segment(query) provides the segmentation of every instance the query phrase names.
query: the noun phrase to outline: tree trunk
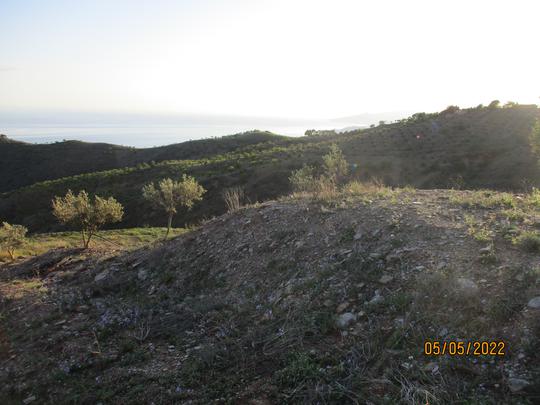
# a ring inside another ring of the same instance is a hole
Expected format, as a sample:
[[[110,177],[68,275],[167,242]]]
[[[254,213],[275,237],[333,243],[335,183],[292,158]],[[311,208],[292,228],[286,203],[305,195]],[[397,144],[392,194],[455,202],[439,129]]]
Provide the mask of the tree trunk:
[[[83,243],[83,248],[87,249],[86,237],[85,239],[85,234],[84,230],[81,230],[81,234]]]
[[[88,233],[85,246],[86,250],[89,246],[90,240],[93,234],[92,233]]]
[[[172,224],[173,215],[174,214],[170,213],[168,219],[167,227],[167,231],[165,237],[165,239],[167,239],[170,232],[170,231]]]

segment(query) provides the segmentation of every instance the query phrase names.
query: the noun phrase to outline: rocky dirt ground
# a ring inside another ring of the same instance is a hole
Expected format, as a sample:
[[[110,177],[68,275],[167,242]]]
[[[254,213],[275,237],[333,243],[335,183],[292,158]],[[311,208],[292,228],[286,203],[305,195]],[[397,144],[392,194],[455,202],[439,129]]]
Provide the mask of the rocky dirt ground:
[[[53,250],[41,256],[0,268],[0,397],[3,403],[155,403],[224,403],[262,405],[287,403],[432,404],[444,403],[531,404],[540,402],[540,241],[536,239],[540,221],[540,209],[530,197],[489,192],[392,190],[382,188],[361,193],[351,191],[329,198],[294,197],[256,205],[210,220],[195,230],[160,245],[128,252],[108,251]],[[455,341],[502,340],[507,343],[505,356],[427,356],[423,353],[425,340]]]

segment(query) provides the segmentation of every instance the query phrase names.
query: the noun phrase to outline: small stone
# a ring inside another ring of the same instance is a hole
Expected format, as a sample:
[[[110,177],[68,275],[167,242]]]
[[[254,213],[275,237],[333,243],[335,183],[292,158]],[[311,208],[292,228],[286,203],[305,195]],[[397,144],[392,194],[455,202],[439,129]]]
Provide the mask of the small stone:
[[[26,405],[31,403],[36,400],[36,397],[34,396],[30,396],[23,400],[23,404]]]
[[[384,299],[382,295],[381,296],[379,290],[377,290],[376,289],[375,294],[371,300],[370,299],[369,304],[376,304],[381,303]]]
[[[540,309],[540,295],[529,300],[527,305],[529,308],[536,309]]]
[[[472,280],[465,278],[458,278],[457,281],[458,286],[465,292],[470,293],[476,293],[478,289],[478,287],[476,283]]]
[[[142,269],[139,269],[137,276],[139,280],[143,281],[147,279],[148,275],[148,271],[144,269],[140,268]]]
[[[511,392],[517,392],[522,390],[531,384],[527,381],[527,380],[519,378],[509,378],[507,382],[507,384]]]
[[[338,306],[336,310],[337,313],[340,313],[344,311],[350,306],[349,302],[344,302],[339,305]]]
[[[483,255],[487,255],[491,253],[492,251],[492,250],[491,246],[486,246],[488,247],[481,248],[479,251],[479,253]]]
[[[430,362],[423,367],[424,371],[430,372],[433,374],[437,372],[439,368],[436,362]]]
[[[443,261],[444,262],[440,262],[437,266],[436,269],[440,271],[441,270],[445,269],[447,267],[447,263]]]
[[[95,282],[99,282],[103,280],[108,277],[109,273],[109,271],[108,270],[104,270],[104,271],[96,275],[94,279]]]
[[[440,337],[444,337],[448,335],[449,332],[447,328],[445,327],[443,327],[438,333],[438,334]]]
[[[388,254],[385,259],[388,263],[397,262],[401,259],[400,255],[396,254]]]
[[[360,240],[363,236],[364,235],[360,232],[356,232],[353,238],[354,238],[355,241]]]
[[[369,255],[370,258],[376,260],[380,259],[382,256],[382,254],[377,252],[374,252]]]
[[[346,329],[350,324],[356,320],[356,315],[350,312],[346,312],[338,317],[337,322],[337,326],[341,329]]]
[[[417,271],[421,271],[425,270],[425,266],[420,265],[418,266],[417,266],[413,269]]]
[[[392,281],[393,280],[393,276],[385,274],[379,280],[380,283],[385,284],[386,284]]]

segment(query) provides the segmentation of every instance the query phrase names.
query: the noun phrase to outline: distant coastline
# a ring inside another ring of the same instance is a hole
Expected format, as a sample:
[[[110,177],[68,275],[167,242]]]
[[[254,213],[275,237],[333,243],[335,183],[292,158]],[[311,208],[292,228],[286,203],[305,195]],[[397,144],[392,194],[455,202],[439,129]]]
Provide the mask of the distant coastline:
[[[0,133],[5,134],[12,139],[32,143],[52,143],[67,140],[78,140],[88,142],[100,142],[141,148],[165,145],[199,139],[225,136],[257,129],[287,136],[303,136],[308,129],[327,130],[336,130],[360,128],[375,124],[380,120],[399,119],[407,114],[400,113],[363,114],[358,116],[333,119],[297,119],[285,118],[185,115],[169,116],[98,114],[73,114],[59,112],[51,114],[12,114],[0,111]]]

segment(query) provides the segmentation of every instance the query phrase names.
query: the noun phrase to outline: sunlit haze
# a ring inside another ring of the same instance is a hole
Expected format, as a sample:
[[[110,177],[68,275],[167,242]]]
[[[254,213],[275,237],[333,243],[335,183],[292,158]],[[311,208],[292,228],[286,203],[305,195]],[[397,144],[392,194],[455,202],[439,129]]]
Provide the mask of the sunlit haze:
[[[493,100],[538,103],[540,94],[540,55],[538,51],[540,2],[536,1],[325,1],[301,0],[165,1],[104,0],[82,1],[21,1],[1,0],[0,5],[0,111],[33,110],[211,114],[278,117],[333,118],[369,112],[398,111],[435,111],[452,104],[472,106]]]

